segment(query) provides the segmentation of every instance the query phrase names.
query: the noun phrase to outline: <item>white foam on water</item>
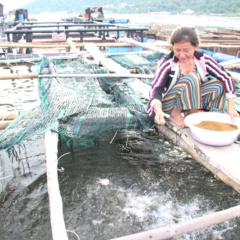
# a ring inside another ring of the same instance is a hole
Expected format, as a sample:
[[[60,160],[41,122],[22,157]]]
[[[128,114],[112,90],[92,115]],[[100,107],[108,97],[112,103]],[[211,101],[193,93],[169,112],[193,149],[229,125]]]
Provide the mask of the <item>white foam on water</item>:
[[[216,209],[208,209],[208,200],[207,200],[200,196],[196,196],[193,200],[186,203],[180,202],[173,197],[171,191],[166,193],[162,193],[154,192],[156,193],[143,194],[132,191],[126,191],[126,206],[122,210],[126,215],[126,217],[131,218],[137,222],[141,222],[146,229],[143,231],[160,228],[166,226],[172,225],[190,220],[199,217],[216,212]],[[228,224],[230,223],[228,222],[223,223],[224,228],[218,229],[214,229],[214,226],[209,227],[209,228],[194,232],[189,235],[179,236],[179,239],[197,239],[205,233],[211,233],[213,239],[221,239],[221,235],[225,232],[233,229],[233,226]],[[203,209],[203,206],[207,206]]]
[[[93,225],[97,227],[105,228],[107,223],[108,228],[111,228],[113,232],[117,230],[116,226],[123,229],[129,225],[133,230],[132,234],[137,232],[146,231],[184,222],[213,213],[219,210],[218,206],[212,207],[210,200],[201,195],[195,195],[194,197],[182,200],[176,197],[176,192],[172,189],[166,192],[162,191],[160,182],[151,183],[147,181],[145,185],[149,186],[143,190],[139,184],[135,183],[128,188],[119,183],[118,180],[105,178],[95,179],[94,184],[89,184],[87,190],[88,201],[95,204],[94,220],[91,220]],[[211,226],[207,228],[177,237],[176,239],[184,239],[194,240],[203,239],[204,236],[214,240],[224,239],[226,232],[230,231],[235,228],[237,223],[233,222],[225,222],[220,225]],[[124,225],[124,221],[128,223],[127,225]]]
[[[94,220],[92,221],[93,225],[97,225],[102,224],[103,220]]]
[[[109,179],[98,179],[98,182],[96,182],[103,186],[105,186],[109,185],[110,182]]]

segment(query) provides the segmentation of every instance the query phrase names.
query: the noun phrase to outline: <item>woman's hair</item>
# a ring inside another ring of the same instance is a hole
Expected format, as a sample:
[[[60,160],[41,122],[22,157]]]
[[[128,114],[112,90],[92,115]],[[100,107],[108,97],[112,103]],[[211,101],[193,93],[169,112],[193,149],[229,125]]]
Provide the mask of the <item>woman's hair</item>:
[[[170,37],[170,42],[173,46],[175,43],[182,42],[190,42],[194,47],[198,45],[199,43],[199,38],[197,33],[195,29],[196,28],[188,27],[178,27],[177,29],[173,31]]]

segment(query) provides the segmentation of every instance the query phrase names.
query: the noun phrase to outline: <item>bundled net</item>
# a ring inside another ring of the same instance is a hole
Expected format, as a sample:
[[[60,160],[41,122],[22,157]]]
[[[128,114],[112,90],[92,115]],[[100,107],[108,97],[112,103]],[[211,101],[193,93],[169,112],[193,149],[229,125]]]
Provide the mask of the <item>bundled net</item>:
[[[126,55],[120,54],[112,54],[107,57],[110,58],[121,65],[123,67],[127,69],[133,69],[137,70],[138,73],[145,74],[154,74],[156,69],[157,64],[160,58],[161,59],[164,55],[164,53],[156,52],[158,53],[146,54],[130,54]]]
[[[41,63],[38,64],[38,73],[42,76],[38,79],[40,102],[40,106],[23,113],[9,125],[9,127],[0,134],[0,149],[8,149],[15,145],[26,140],[34,139],[42,135],[49,130],[57,132],[60,138],[68,144],[88,145],[93,144],[96,138],[102,133],[108,131],[115,131],[121,129],[141,129],[144,127],[149,127],[151,123],[148,117],[146,109],[147,100],[136,94],[129,84],[136,80],[132,78],[123,78],[101,77],[101,73],[106,73],[106,70],[95,64],[84,63],[82,60],[74,61],[65,61],[55,60],[51,61],[47,58],[43,58]],[[68,74],[80,74],[90,74],[97,73],[99,77],[73,77]],[[59,77],[60,74],[69,75],[66,77]]]

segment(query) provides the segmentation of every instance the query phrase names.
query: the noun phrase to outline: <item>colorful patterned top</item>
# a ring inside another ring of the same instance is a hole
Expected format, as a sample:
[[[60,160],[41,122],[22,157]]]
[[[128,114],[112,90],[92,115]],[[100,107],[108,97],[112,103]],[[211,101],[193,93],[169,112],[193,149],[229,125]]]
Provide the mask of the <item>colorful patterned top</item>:
[[[152,88],[150,92],[150,100],[147,109],[150,117],[154,115],[153,105],[157,103],[161,103],[162,100],[166,94],[178,80],[180,68],[179,66],[178,59],[175,57],[173,52],[172,52],[160,60],[158,64],[153,82]],[[194,54],[194,58],[196,67],[202,83],[209,81],[214,78],[222,81],[225,83],[226,91],[226,99],[236,97],[233,83],[230,74],[225,71],[223,67],[216,62],[212,57],[200,51],[196,50]]]

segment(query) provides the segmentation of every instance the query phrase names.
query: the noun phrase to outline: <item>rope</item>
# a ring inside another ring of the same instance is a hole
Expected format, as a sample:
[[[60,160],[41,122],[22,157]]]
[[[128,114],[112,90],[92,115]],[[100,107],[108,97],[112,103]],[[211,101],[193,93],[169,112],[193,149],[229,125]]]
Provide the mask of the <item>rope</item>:
[[[68,232],[72,233],[76,236],[78,240],[80,240],[79,236],[73,231],[69,230],[65,230]]]

